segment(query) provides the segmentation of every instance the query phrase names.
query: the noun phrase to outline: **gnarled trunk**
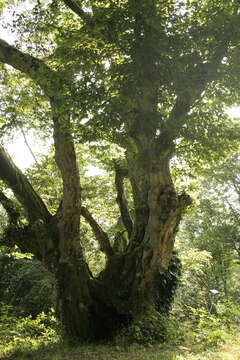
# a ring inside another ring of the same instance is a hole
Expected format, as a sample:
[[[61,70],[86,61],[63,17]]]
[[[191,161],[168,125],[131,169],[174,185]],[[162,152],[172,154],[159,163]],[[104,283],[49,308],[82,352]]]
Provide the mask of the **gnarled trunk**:
[[[172,302],[180,271],[179,264],[175,261],[170,265],[171,271],[164,273],[156,273],[152,286],[143,292],[140,285],[142,281],[142,274],[140,271],[142,260],[141,252],[134,255],[115,256],[109,263],[106,268],[100,275],[98,279],[91,279],[85,274],[86,268],[83,272],[79,271],[79,266],[65,267],[58,271],[56,275],[58,283],[58,306],[59,316],[67,334],[72,337],[82,341],[86,341],[111,339],[121,328],[129,325],[136,319],[142,316],[149,309],[154,309],[162,314],[167,315]],[[84,276],[87,281],[83,281]],[[175,269],[175,273],[171,270]]]

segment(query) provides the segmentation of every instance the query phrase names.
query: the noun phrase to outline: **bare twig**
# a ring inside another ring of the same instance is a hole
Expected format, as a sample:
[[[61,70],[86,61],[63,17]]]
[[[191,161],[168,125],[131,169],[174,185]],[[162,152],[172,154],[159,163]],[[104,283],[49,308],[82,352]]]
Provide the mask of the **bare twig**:
[[[37,166],[39,167],[40,164],[39,163],[30,145],[28,141],[25,133],[22,127],[20,127],[20,130],[23,136],[25,144],[26,145],[34,160]]]

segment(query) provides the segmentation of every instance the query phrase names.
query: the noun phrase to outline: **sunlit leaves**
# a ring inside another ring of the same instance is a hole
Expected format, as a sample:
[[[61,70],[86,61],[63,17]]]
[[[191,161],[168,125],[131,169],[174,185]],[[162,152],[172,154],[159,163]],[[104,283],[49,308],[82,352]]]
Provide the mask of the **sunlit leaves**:
[[[10,136],[14,129],[22,128],[26,130],[33,128],[39,131],[39,136],[48,136],[50,129],[50,110],[49,105],[40,88],[36,87],[33,82],[20,74],[13,71],[4,72],[3,70],[0,84],[2,92],[0,102],[1,105],[0,110],[0,115],[3,120],[0,128],[1,136]],[[44,127],[44,133],[40,129]]]
[[[239,10],[235,1],[202,0],[162,1],[123,0],[101,1],[77,1],[76,2],[87,15],[87,19],[76,14],[62,2],[50,1],[31,4],[31,11],[25,12],[17,7],[13,23],[18,39],[18,44],[23,50],[42,58],[54,71],[58,71],[61,78],[62,111],[71,111],[72,128],[75,138],[79,143],[109,141],[119,145],[123,148],[128,148],[131,136],[138,130],[157,138],[166,128],[176,101],[180,97],[184,100],[193,98],[190,112],[183,118],[180,127],[172,121],[170,132],[178,128],[175,140],[178,159],[187,158],[189,166],[200,169],[213,163],[230,152],[235,151],[239,137],[239,128],[224,113],[224,106],[239,101],[238,50],[239,29],[238,22]],[[1,115],[5,128],[13,126],[43,127],[51,127],[49,105],[39,89],[19,75],[9,74],[8,85],[8,91],[4,88]],[[201,84],[206,84],[201,94],[195,96],[196,89],[201,88]]]

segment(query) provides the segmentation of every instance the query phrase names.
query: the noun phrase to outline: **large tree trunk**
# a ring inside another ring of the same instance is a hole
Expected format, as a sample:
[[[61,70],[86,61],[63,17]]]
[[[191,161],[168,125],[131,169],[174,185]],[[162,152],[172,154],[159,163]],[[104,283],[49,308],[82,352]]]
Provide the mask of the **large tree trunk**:
[[[167,315],[172,302],[180,271],[178,263],[174,262],[170,265],[171,271],[164,273],[155,273],[154,286],[144,291],[141,286],[143,273],[140,273],[142,259],[141,252],[138,254],[118,255],[113,257],[98,279],[92,279],[86,274],[87,268],[82,264],[60,267],[56,276],[58,284],[58,309],[59,317],[67,333],[71,338],[75,338],[82,341],[101,340],[111,339],[121,328],[129,325],[136,319],[143,316],[147,310],[155,310],[164,315]],[[175,273],[171,270],[174,268]]]
[[[177,195],[172,184],[169,169],[169,154],[166,150],[161,156],[152,157],[153,161],[151,166],[146,169],[140,168],[140,173],[135,167],[129,167],[128,171],[116,166],[116,186],[118,194],[118,202],[123,222],[128,233],[128,245],[119,252],[115,252],[108,241],[107,236],[96,223],[86,209],[82,208],[82,214],[92,227],[102,249],[107,257],[106,267],[96,279],[92,277],[82,256],[78,256],[76,251],[76,259],[66,264],[57,264],[56,276],[59,284],[59,308],[61,319],[69,334],[85,340],[107,338],[113,336],[118,329],[129,324],[141,316],[149,309],[154,309],[161,313],[166,315],[169,311],[179,274],[179,264],[172,255],[175,235],[183,211],[190,201],[189,197],[185,194]],[[135,218],[131,219],[124,194],[124,185],[123,180],[125,176],[132,177],[131,182],[135,188]],[[142,201],[146,193],[146,204]]]

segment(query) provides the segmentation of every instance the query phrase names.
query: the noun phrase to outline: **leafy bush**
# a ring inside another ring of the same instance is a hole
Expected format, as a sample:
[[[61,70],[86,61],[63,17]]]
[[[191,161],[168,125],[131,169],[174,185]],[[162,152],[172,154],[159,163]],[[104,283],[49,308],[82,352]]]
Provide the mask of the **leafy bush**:
[[[188,317],[189,307],[200,308],[206,308],[207,311],[215,304],[215,300],[216,296],[212,296],[212,295],[209,289],[214,289],[216,284],[212,284],[212,256],[210,252],[204,250],[200,250],[195,248],[188,249],[184,249],[184,251],[181,255],[182,267],[182,275],[176,297],[175,307],[179,305],[180,308],[179,311],[183,311],[186,317]]]
[[[127,346],[131,344],[138,344],[145,345],[157,343],[162,342],[164,338],[165,326],[166,320],[164,316],[153,310],[146,313],[146,314],[143,318],[136,320],[129,326],[121,329],[116,338],[116,342],[120,345]]]
[[[23,350],[26,346],[32,350],[40,346],[45,345],[49,343],[55,343],[59,340],[58,329],[58,324],[55,317],[53,313],[45,314],[43,313],[39,314],[34,320],[30,317],[19,317],[12,315],[14,311],[11,306],[0,303],[0,354],[6,355],[14,351],[15,352],[19,349]]]
[[[53,305],[55,294],[55,283],[52,276],[44,267],[41,263],[34,259],[21,256],[20,254],[9,252],[11,253],[4,253],[0,254],[0,268],[1,272],[0,277],[0,301],[13,306],[15,314],[23,316],[30,316],[35,317],[42,312],[48,312]]]
[[[229,325],[233,323],[239,325],[240,321],[240,305],[235,303],[234,301],[228,300],[224,300],[226,301],[217,304],[217,312],[218,316],[221,320],[221,321],[227,325]]]
[[[189,314],[190,320],[187,321],[185,325],[185,336],[189,339],[187,340],[197,345],[197,344],[201,347],[207,347],[216,346],[224,343],[225,334],[225,330],[224,325],[220,317],[216,315],[211,314],[204,309],[203,308],[197,309],[189,307]]]

